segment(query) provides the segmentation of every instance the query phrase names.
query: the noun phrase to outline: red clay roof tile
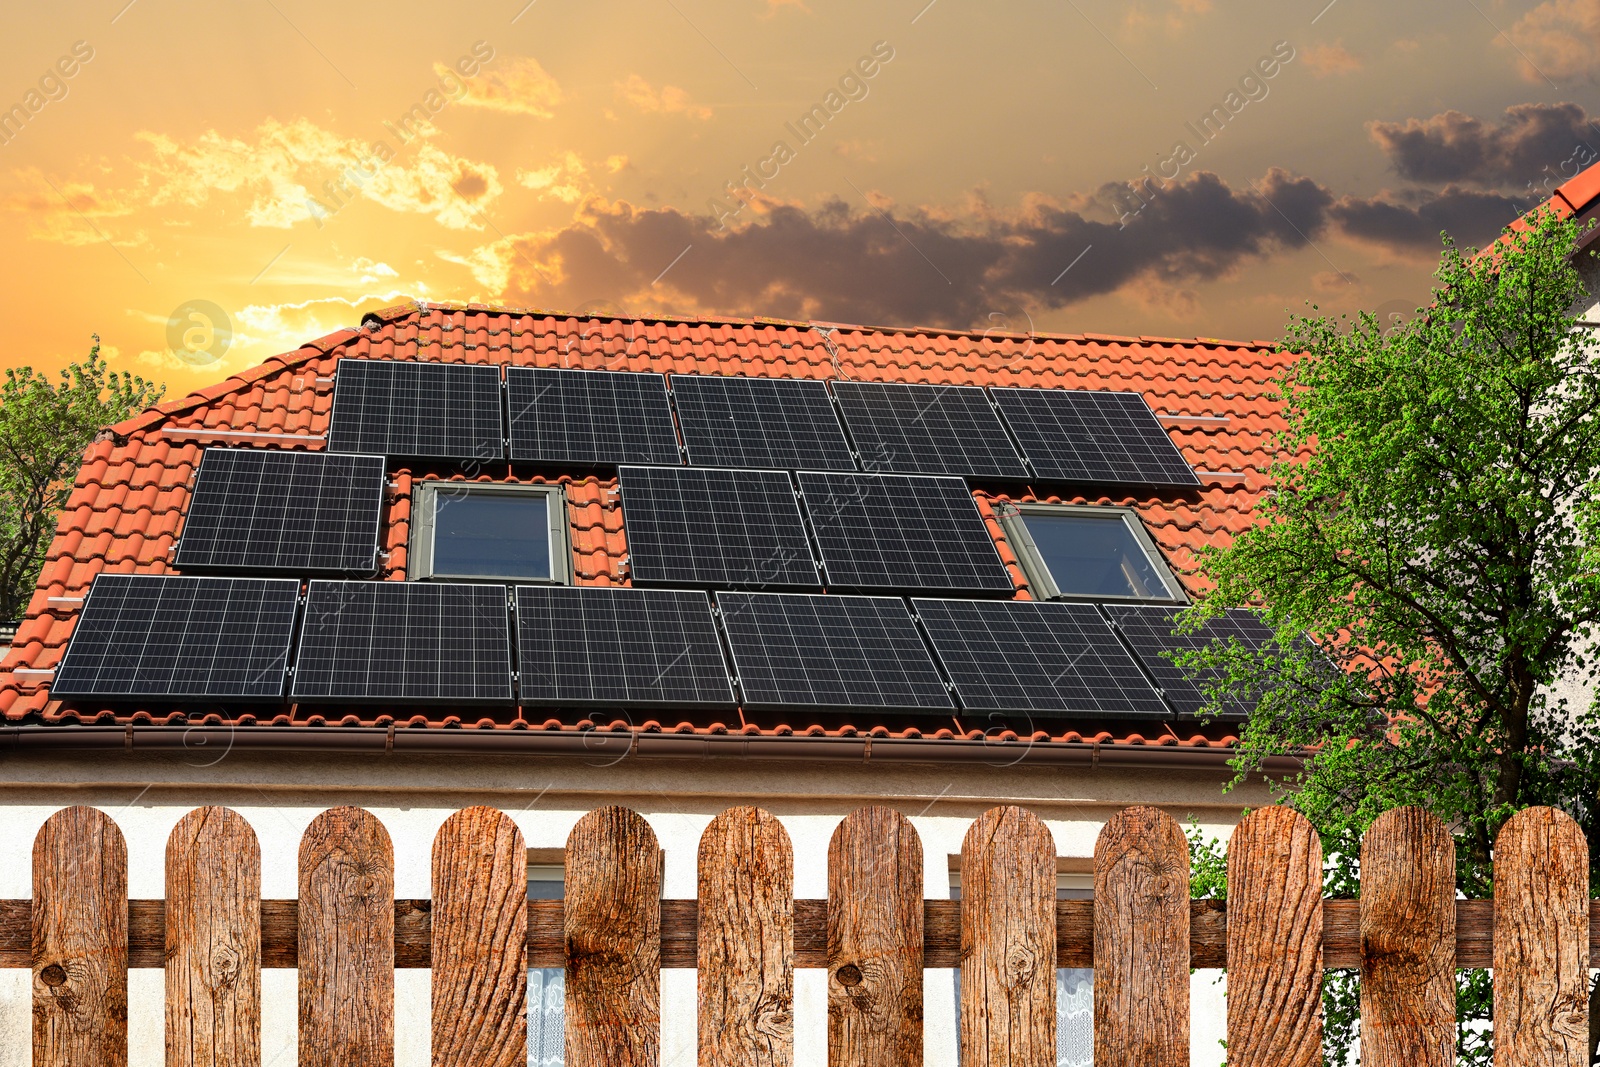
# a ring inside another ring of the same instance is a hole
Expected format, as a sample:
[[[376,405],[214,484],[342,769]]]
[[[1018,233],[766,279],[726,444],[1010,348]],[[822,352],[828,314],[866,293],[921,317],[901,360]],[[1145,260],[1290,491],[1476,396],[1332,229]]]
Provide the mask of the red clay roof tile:
[[[332,404],[331,379],[340,356],[691,373],[1138,390],[1158,413],[1227,418],[1227,423],[1170,424],[1173,439],[1190,463],[1203,471],[1248,474],[1244,481],[1214,479],[1188,500],[1100,499],[1135,508],[1191,592],[1204,591],[1194,554],[1247,528],[1275,453],[1273,435],[1285,428],[1272,400],[1273,381],[1291,358],[1267,343],[1097,335],[990,334],[936,329],[895,329],[775,320],[586,317],[531,309],[411,302],[368,313],[359,329],[340,330],[182,398],[174,398],[113,427],[91,446],[63,513],[38,588],[0,674],[0,711],[7,723],[120,721],[105,708],[63,707],[35,677],[10,674],[12,668],[50,669],[58,662],[76,618],[76,605],[48,602],[48,597],[80,597],[100,570],[165,572],[204,443],[163,432],[225,429],[296,435],[304,440],[273,440],[273,447],[322,449]],[[614,478],[560,478],[568,496],[575,575],[581,584],[626,585],[627,547]],[[936,724],[849,723],[842,717],[832,725],[802,721],[765,726],[679,723],[674,731],[738,729],[776,734],[983,737],[981,729],[959,734]],[[383,577],[405,578],[413,478],[464,476],[401,466],[392,475]],[[362,712],[334,722],[432,727],[479,720],[480,714]],[[984,493],[977,499],[1022,598],[1029,598],[1026,580]],[[1055,739],[1148,744],[1142,736],[1062,729]],[[549,718],[528,707],[516,728],[573,730],[582,724]],[[1232,738],[1214,730],[1158,742],[1201,746],[1230,743]],[[232,720],[284,724],[310,720],[263,709]],[[119,720],[185,721],[182,715],[159,709]]]

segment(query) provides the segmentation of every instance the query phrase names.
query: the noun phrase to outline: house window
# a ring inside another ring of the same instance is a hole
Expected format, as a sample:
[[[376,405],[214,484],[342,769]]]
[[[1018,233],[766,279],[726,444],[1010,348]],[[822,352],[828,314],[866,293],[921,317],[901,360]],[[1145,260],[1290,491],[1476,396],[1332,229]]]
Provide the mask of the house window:
[[[1130,599],[1181,602],[1186,598],[1136,514],[1129,509],[1092,506],[1054,505],[1018,505],[1002,516],[1002,523],[1034,590],[1045,598],[1076,597],[1103,599]]]
[[[415,488],[410,553],[410,577],[568,584],[572,578],[566,501],[559,485],[466,485],[456,482],[422,482]]]

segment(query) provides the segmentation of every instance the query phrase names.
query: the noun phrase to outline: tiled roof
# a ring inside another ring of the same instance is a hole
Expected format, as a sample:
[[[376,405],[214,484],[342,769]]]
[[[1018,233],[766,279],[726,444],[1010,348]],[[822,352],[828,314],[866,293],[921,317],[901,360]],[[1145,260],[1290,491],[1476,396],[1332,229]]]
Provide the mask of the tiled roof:
[[[0,709],[7,724],[215,722],[315,724],[318,719],[273,711],[265,717],[220,707],[198,718],[156,707],[133,714],[50,700],[46,682],[72,631],[80,598],[100,571],[164,573],[179,531],[200,453],[209,444],[249,444],[318,448],[328,425],[335,364],[341,356],[643,371],[1141,391],[1201,478],[1203,487],[1184,498],[1134,497],[1085,501],[1133,506],[1191,593],[1203,590],[1193,551],[1224,542],[1249,524],[1282,422],[1269,399],[1273,379],[1289,361],[1272,343],[1095,335],[1024,335],[756,320],[622,319],[470,304],[414,303],[370,313],[359,329],[342,330],[110,428],[88,449],[28,612],[0,669]],[[551,718],[527,707],[520,719],[495,721],[501,727],[541,729],[618,728],[676,732],[981,737],[985,723],[888,721],[871,715],[757,725],[740,721],[617,723]],[[570,504],[575,576],[583,584],[626,584],[624,530],[612,477],[561,478]],[[405,578],[412,488],[417,478],[464,478],[458,469],[413,465],[392,468],[385,578]],[[1139,724],[1139,732],[1078,722],[1071,731],[1037,731],[1038,739],[1221,746],[1234,740],[1219,729]],[[480,712],[380,708],[347,717],[340,723],[413,726],[476,725]],[[979,502],[1024,598],[1027,583],[994,516],[995,499],[980,493]],[[481,480],[506,480],[515,476],[504,466],[475,474]]]

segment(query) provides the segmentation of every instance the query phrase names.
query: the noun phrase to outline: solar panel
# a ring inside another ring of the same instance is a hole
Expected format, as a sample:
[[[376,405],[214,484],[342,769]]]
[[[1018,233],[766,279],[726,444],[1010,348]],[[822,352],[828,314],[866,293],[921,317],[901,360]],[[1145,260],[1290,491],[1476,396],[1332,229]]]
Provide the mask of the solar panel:
[[[352,701],[511,702],[510,639],[505,585],[313,580],[310,584],[292,690],[295,700],[335,699]]]
[[[804,525],[788,474],[776,471],[623,466],[618,474],[633,581],[752,587],[815,587],[820,584]]]
[[[856,466],[823,381],[813,380],[676,375],[671,376],[673,394],[690,461],[694,465],[786,469],[854,470]]]
[[[489,461],[503,459],[502,403],[499,366],[386,360],[360,360],[345,358],[338,363],[328,441],[329,451],[381,454],[387,456]]]
[[[1039,478],[1078,482],[1147,486],[1195,486],[1200,482],[1140,394],[1127,392],[991,387],[990,392]]]
[[[994,591],[1011,593],[1014,585],[970,492],[960,478],[942,476],[857,474],[801,472],[799,478],[806,509],[815,532],[828,585],[849,588]]]
[[[1026,478],[1028,473],[982,387],[843,381],[834,381],[832,387],[864,470],[959,475],[979,477]]]
[[[717,602],[747,709],[787,708],[846,709],[867,708],[897,710],[952,709],[952,700],[902,600],[888,597],[719,592]]]
[[[1045,718],[1142,716],[1159,718],[1169,714],[1164,703],[1093,605],[1058,602],[919,599],[912,601],[938,656],[952,679],[964,709],[1027,714]]]
[[[510,416],[511,456],[512,460],[593,464],[640,463],[681,464],[678,441],[664,379],[660,374],[508,367],[507,388]]]
[[[101,574],[96,578],[50,688],[54,697],[92,696],[111,699],[142,697],[276,700],[282,697],[299,593],[298,580],[117,574]]]
[[[242,448],[209,448],[204,451],[175,559],[180,568],[230,567],[239,569],[370,574],[376,571],[380,517],[384,499],[385,463],[383,456],[297,452]]]
[[[1216,677],[1216,672],[1207,669],[1192,676],[1175,665],[1163,652],[1204,649],[1214,639],[1236,638],[1247,648],[1258,649],[1273,643],[1274,634],[1253,612],[1243,609],[1230,609],[1225,616],[1210,620],[1201,631],[1181,635],[1173,633],[1173,626],[1182,608],[1106,604],[1103,610],[1133,649],[1137,658],[1156,682],[1167,702],[1181,717],[1194,718],[1206,702],[1202,686]],[[1247,715],[1250,708],[1240,704],[1227,709],[1226,715]]]
[[[580,705],[587,704],[733,708],[735,701],[706,592],[588,587],[521,587],[517,589],[519,691],[523,704]]]

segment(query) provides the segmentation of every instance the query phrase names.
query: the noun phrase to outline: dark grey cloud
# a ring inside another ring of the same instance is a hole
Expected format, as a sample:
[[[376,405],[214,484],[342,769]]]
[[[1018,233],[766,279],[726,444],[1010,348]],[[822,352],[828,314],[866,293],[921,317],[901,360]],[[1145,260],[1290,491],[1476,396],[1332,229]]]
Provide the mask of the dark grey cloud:
[[[918,208],[885,210],[833,200],[814,209],[772,204],[757,221],[724,229],[709,215],[593,202],[567,228],[512,239],[510,298],[541,306],[572,307],[603,299],[628,307],[673,291],[702,311],[867,323],[916,323],[962,327],[987,324],[1017,308],[1052,310],[1129,287],[1174,290],[1226,277],[1247,264],[1292,251],[1336,232],[1411,254],[1437,247],[1439,229],[1449,229],[1463,244],[1486,242],[1517,214],[1508,198],[1454,189],[1409,200],[1340,198],[1314,180],[1276,169],[1238,188],[1205,171],[1134,197],[1127,185],[1104,185],[1075,209],[1036,203],[1010,214],[985,211],[956,216]]]
[[[1459,246],[1483,247],[1495,238],[1502,228],[1535,204],[1496,193],[1464,189],[1451,185],[1441,192],[1422,194],[1407,202],[1384,198],[1343,197],[1329,208],[1328,218],[1346,236],[1406,252],[1429,253],[1439,250],[1441,232],[1448,232]]]
[[[1600,129],[1580,105],[1529,103],[1509,107],[1499,123],[1490,123],[1452,109],[1425,119],[1409,119],[1404,122],[1372,122],[1368,128],[1373,139],[1389,157],[1398,175],[1414,181],[1466,184],[1495,189],[1523,191],[1531,187],[1547,191],[1600,158]]]

